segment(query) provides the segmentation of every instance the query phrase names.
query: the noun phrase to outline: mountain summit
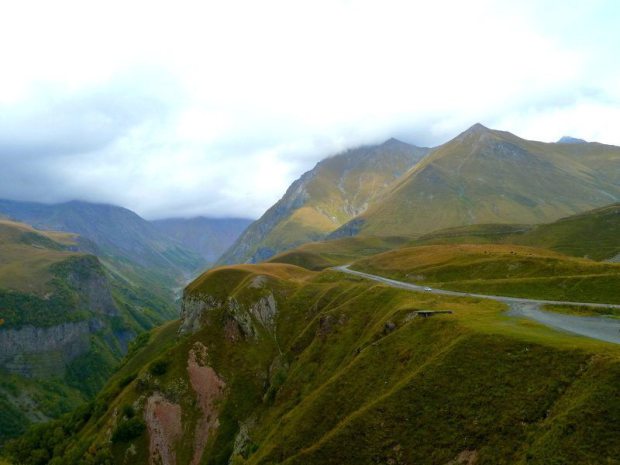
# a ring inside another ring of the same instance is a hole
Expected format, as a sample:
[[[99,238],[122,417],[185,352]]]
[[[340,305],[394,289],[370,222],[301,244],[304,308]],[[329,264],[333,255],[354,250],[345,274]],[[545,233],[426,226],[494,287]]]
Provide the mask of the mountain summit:
[[[588,142],[582,139],[576,138],[575,138],[568,136],[563,136],[558,142],[558,143],[569,144],[584,144]]]
[[[293,183],[282,198],[258,220],[252,224],[220,259],[218,264],[225,264],[262,261],[280,252],[304,243],[323,239],[331,232],[363,212],[388,190],[390,185],[413,166],[428,153],[429,149],[417,147],[392,138],[379,145],[365,146],[347,151],[323,160]]]
[[[488,129],[480,124],[476,124],[452,140],[434,150],[410,171],[378,202],[335,234],[405,235],[427,233],[438,229],[472,224],[493,223],[543,223],[620,200],[620,147],[591,143],[575,144],[545,143],[525,140],[507,132]]]

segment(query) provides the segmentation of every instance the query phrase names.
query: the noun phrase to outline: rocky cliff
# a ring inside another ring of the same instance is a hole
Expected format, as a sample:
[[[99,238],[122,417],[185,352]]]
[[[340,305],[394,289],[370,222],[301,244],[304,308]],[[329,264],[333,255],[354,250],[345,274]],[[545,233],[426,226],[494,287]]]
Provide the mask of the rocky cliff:
[[[84,420],[76,416],[62,427],[72,429],[74,436],[55,446],[34,435],[14,445],[15,457],[32,447],[53,447],[52,456],[76,465],[87,450],[94,463],[183,465],[204,463],[229,465],[407,463],[530,463],[542,465],[559,458],[561,463],[611,463],[619,450],[616,438],[618,405],[609,400],[620,377],[620,360],[615,352],[586,340],[507,320],[500,303],[411,292],[340,275],[331,269],[318,273],[276,263],[217,268],[204,274],[185,289],[182,320],[154,332],[150,342],[113,377]],[[418,309],[451,310],[449,314],[428,318],[418,318]]]
[[[5,437],[20,433],[30,421],[41,421],[58,415],[70,409],[99,390],[125,353],[129,342],[148,322],[149,316],[129,304],[124,294],[130,291],[125,283],[113,280],[96,256],[75,252],[75,235],[34,230],[27,225],[5,221],[0,223],[0,371],[3,381],[0,385],[0,443]]]

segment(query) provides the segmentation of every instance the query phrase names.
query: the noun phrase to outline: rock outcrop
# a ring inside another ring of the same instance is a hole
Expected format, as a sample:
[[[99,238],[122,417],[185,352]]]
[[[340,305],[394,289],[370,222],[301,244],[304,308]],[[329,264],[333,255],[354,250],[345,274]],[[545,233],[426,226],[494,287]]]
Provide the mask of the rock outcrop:
[[[78,356],[90,350],[90,332],[88,320],[78,322],[72,322],[45,328],[40,328],[29,326],[18,329],[0,330],[0,365],[9,372],[28,377],[50,375],[59,375],[63,373],[66,365]]]

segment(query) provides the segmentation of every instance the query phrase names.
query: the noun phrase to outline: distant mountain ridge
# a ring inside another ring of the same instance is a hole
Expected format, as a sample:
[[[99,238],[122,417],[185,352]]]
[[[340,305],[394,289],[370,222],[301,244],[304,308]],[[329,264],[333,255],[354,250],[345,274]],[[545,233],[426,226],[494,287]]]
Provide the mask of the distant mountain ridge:
[[[218,264],[224,264],[262,261],[280,252],[304,243],[322,239],[346,222],[364,212],[386,192],[390,184],[410,169],[428,153],[429,149],[415,146],[391,138],[383,144],[366,146],[344,152],[323,160],[293,183],[282,198],[258,220],[250,225],[226,253],[218,260]]]
[[[39,229],[77,233],[97,248],[100,255],[120,256],[141,266],[179,273],[184,273],[197,268],[202,264],[200,258],[163,234],[153,225],[132,211],[122,207],[106,204],[100,204],[78,201],[73,201],[57,204],[47,204],[6,200],[0,200],[0,213],[19,221],[25,222]]]
[[[128,282],[108,272],[96,256],[79,252],[79,237],[74,234],[36,230],[27,224],[0,219],[0,371],[2,378],[0,385],[0,442],[23,431],[28,424],[59,415],[83,402],[96,393],[116,367],[127,350],[128,344],[136,335],[174,317],[175,313],[171,304],[161,301],[147,290],[137,290]]]
[[[200,255],[208,264],[213,263],[229,248],[240,235],[254,220],[243,218],[209,218],[200,216],[192,218],[171,218],[151,221],[158,231],[172,238],[189,250]]]
[[[544,143],[522,139],[508,132],[488,129],[479,123],[448,142],[436,148],[412,170],[402,177],[382,199],[334,233],[334,237],[359,234],[380,235],[416,235],[451,227],[489,223],[509,223],[532,224],[549,222],[620,200],[620,147],[594,143]]]

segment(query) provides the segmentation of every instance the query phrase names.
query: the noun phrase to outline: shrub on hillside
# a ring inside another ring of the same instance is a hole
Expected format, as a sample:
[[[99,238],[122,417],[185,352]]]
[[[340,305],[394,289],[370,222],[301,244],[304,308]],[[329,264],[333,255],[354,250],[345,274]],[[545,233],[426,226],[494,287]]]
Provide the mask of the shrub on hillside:
[[[123,421],[117,426],[113,433],[111,438],[113,443],[126,442],[140,436],[146,428],[144,421],[136,417],[134,417],[128,420]]]

